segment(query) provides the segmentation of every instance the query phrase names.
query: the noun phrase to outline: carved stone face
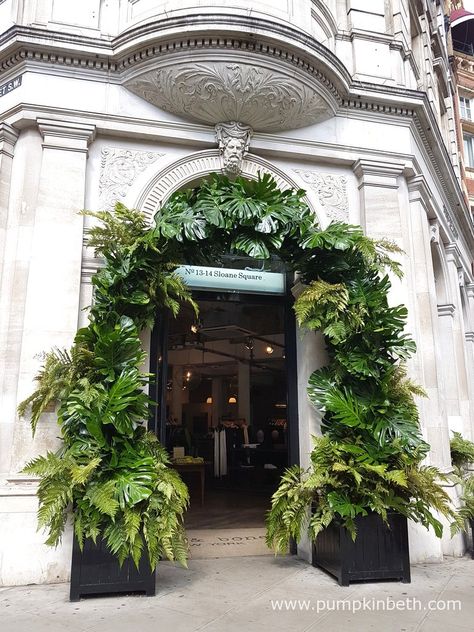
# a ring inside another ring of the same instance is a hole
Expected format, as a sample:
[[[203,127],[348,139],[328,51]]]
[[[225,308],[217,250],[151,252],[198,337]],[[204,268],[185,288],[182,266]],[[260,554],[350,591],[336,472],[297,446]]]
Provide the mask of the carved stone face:
[[[224,142],[223,155],[224,168],[227,172],[234,173],[239,173],[241,168],[241,164],[243,157],[245,147],[245,143],[243,139],[235,138],[229,138]]]

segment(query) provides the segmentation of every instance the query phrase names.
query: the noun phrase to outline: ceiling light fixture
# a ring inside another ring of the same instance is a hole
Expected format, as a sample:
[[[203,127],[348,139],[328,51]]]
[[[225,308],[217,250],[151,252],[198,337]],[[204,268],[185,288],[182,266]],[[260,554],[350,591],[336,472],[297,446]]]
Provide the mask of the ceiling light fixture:
[[[274,350],[274,349],[271,345],[267,345],[265,349],[266,353],[270,355],[273,354]]]
[[[197,334],[202,328],[202,322],[199,320],[195,320],[192,324],[190,328],[193,334]]]
[[[236,404],[237,402],[237,398],[234,396],[230,396],[228,399],[228,403],[231,404]]]

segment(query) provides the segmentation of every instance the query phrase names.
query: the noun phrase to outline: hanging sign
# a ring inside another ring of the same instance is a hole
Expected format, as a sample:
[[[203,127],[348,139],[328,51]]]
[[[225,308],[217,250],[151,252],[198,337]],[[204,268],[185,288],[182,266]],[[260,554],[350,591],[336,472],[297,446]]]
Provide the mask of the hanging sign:
[[[191,266],[185,265],[177,268],[177,272],[190,288],[212,291],[220,291],[285,295],[285,274],[265,271],[199,266]]]

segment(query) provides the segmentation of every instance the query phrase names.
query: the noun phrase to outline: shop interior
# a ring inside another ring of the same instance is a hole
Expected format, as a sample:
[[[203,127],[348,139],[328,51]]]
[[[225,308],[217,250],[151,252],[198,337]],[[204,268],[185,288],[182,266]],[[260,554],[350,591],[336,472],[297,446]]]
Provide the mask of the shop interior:
[[[284,323],[284,302],[280,299],[266,300],[235,293],[198,296],[199,312],[198,318],[191,307],[183,307],[178,317],[170,322],[168,345],[168,373],[166,389],[166,446],[176,467],[190,488],[191,500],[185,526],[192,529],[263,526],[266,512],[269,508],[271,496],[288,461],[287,386]]]

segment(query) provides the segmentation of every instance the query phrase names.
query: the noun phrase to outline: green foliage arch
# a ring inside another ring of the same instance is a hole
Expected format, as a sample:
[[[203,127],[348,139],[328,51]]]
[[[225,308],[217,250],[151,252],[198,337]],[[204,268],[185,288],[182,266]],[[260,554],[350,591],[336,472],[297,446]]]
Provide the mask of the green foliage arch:
[[[389,510],[395,510],[442,533],[432,508],[449,515],[448,498],[436,481],[440,475],[435,468],[420,465],[429,448],[421,436],[414,396],[423,392],[407,378],[402,362],[416,350],[413,341],[404,332],[406,309],[388,306],[389,270],[400,276],[400,266],[390,256],[399,250],[388,241],[375,241],[365,236],[360,227],[334,222],[323,231],[303,199],[304,191],[281,191],[267,174],[252,182],[239,177],[233,181],[216,173],[194,188],[176,192],[157,214],[151,227],[142,214],[118,204],[113,211],[90,213],[100,222],[89,231],[89,243],[105,263],[93,278],[94,296],[88,326],[78,331],[70,351],[54,350],[47,355],[34,393],[18,408],[23,415],[30,406],[33,431],[46,408],[56,402],[63,445],[58,452],[34,458],[24,470],[39,476],[39,525],[49,531],[48,544],[58,544],[72,505],[75,533],[80,543],[87,537],[102,536],[121,561],[130,554],[137,563],[145,549],[153,568],[161,557],[186,561],[186,546],[183,517],[188,501],[187,491],[156,438],[144,430],[150,403],[143,390],[150,376],[139,372],[144,356],[138,332],[153,325],[160,309],[166,308],[176,315],[184,301],[194,305],[191,293],[174,270],[182,263],[217,265],[229,252],[264,260],[276,254],[299,278],[305,288],[294,305],[299,326],[323,332],[330,360],[328,366],[313,373],[308,386],[309,397],[322,416],[322,437],[316,438],[308,472],[294,466],[285,473],[268,517],[268,543],[278,550],[285,550],[291,537],[300,538],[311,504],[314,510],[308,525],[312,538],[332,520],[339,520],[354,534],[354,517],[374,510],[384,517]]]

